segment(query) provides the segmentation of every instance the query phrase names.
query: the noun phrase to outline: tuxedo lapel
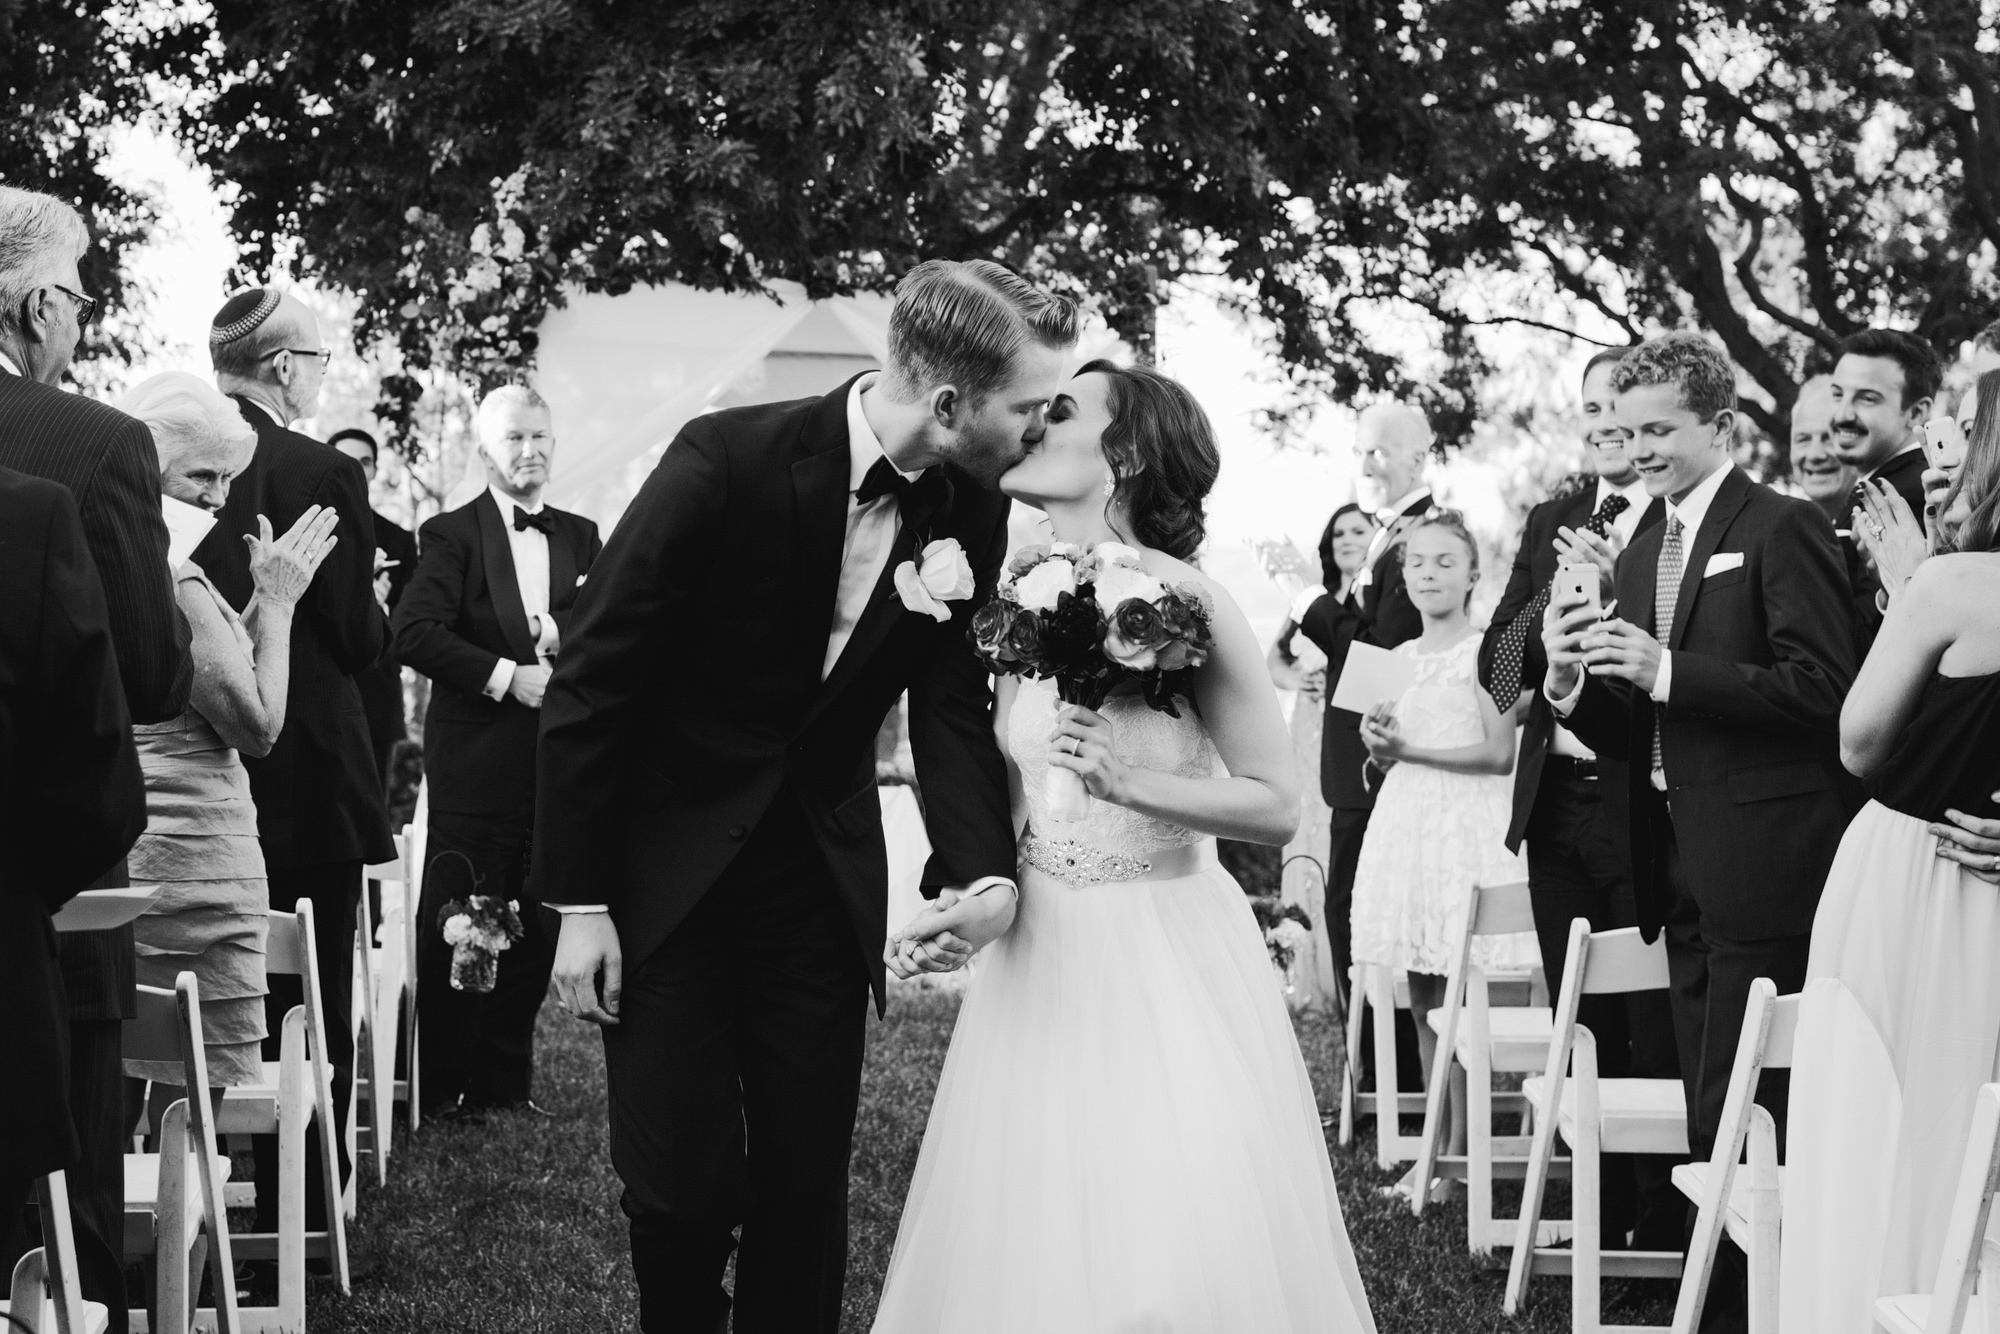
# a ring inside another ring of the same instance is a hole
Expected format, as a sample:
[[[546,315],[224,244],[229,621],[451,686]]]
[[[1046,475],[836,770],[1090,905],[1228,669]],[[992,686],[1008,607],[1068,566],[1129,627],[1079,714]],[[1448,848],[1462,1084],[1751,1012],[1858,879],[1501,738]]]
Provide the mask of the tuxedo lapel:
[[[801,457],[792,464],[791,475],[795,508],[794,577],[800,603],[795,619],[798,626],[799,658],[802,670],[809,668],[816,683],[833,622],[846,534],[851,455],[846,420],[846,404],[852,381],[820,400],[800,436]]]
[[[549,578],[548,605],[552,611],[565,605],[573,597],[577,574],[577,551],[582,539],[581,526],[567,513],[550,510],[556,516],[555,531],[549,535]]]
[[[529,631],[506,529],[508,517],[502,515],[490,492],[483,492],[471,503],[480,530],[482,560],[487,587],[503,635],[516,661],[531,664],[537,660],[536,641]]]
[[[1619,560],[1619,609],[1626,613],[1622,618],[1633,624],[1642,626],[1657,639],[1665,639],[1656,623],[1655,592],[1662,534],[1641,530]],[[1624,571],[1628,563],[1630,567],[1629,576]]]
[[[913,558],[917,533],[911,525],[903,524],[898,531],[887,561],[870,594],[867,605],[835,664],[822,685],[807,719],[808,724],[846,688],[902,615],[909,614],[894,589],[894,572],[899,565]]]
[[[1699,595],[1707,562],[1716,553],[1724,535],[1745,502],[1751,483],[1733,464],[1728,465],[1730,472],[1720,485],[1688,549],[1670,637],[1662,641],[1670,651],[1681,647],[1696,599]]]

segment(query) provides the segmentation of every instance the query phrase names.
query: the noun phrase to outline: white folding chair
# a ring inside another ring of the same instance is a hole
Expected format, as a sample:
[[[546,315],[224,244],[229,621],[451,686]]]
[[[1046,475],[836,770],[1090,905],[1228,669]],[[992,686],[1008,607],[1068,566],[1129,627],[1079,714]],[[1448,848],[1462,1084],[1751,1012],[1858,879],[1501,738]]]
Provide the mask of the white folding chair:
[[[1534,931],[1534,921],[1527,883],[1468,887],[1462,927],[1452,955],[1445,1004],[1428,1015],[1439,1042],[1430,1078],[1415,1181],[1429,1183],[1435,1174],[1466,1180],[1468,1197],[1467,1244],[1479,1255],[1514,1243],[1516,1220],[1493,1215],[1493,1180],[1521,1178],[1526,1173],[1531,1139],[1528,1135],[1495,1136],[1492,1121],[1496,1110],[1526,1114],[1527,1101],[1520,1093],[1494,1093],[1494,1073],[1529,1073],[1545,1069],[1552,1035],[1553,1013],[1546,1005],[1493,1006],[1488,973],[1472,959],[1476,939]],[[1463,1155],[1443,1154],[1439,1148],[1449,1125],[1448,1088],[1467,1110],[1467,1152]],[[1566,1224],[1544,1221],[1539,1240],[1546,1246],[1567,1236]],[[1431,1193],[1422,1189],[1412,1193],[1412,1211],[1421,1215]],[[1551,1162],[1551,1173],[1566,1171],[1566,1162]]]
[[[374,1161],[378,1186],[385,1185],[394,1127],[394,1066],[397,1036],[396,1010],[401,993],[403,956],[400,939],[391,948],[377,944],[366,882],[382,881],[385,922],[391,909],[390,885],[400,888],[401,860],[364,867],[363,889],[356,910],[354,993],[351,1010],[354,1063],[349,1126],[350,1149],[357,1164],[364,1154]],[[356,1114],[364,1097],[370,1110],[365,1127]]]
[[[1748,1334],[1777,1334],[1783,1168],[1779,1164],[1775,1123],[1769,1111],[1753,1102],[1763,1070],[1790,1068],[1798,1018],[1798,995],[1777,997],[1773,982],[1760,978],[1753,981],[1715,1145],[1709,1161],[1675,1166],[1672,1181],[1700,1209],[1682,1277],[1673,1326],[1674,1334],[1692,1334],[1698,1327],[1720,1238],[1726,1231],[1748,1260]],[[1738,1169],[1748,1143],[1748,1177]]]
[[[65,1173],[57,1170],[37,1179],[36,1190],[45,1244],[24,1254],[13,1270],[9,1301],[0,1304],[0,1328],[9,1322],[26,1334],[101,1334],[108,1328],[108,1312],[104,1305],[82,1299]]]
[[[1572,921],[1562,990],[1557,1002],[1546,1074],[1525,1080],[1522,1091],[1535,1112],[1535,1129],[1510,1268],[1505,1307],[1510,1316],[1520,1311],[1533,1273],[1569,1273],[1572,1280],[1572,1329],[1575,1334],[1669,1328],[1603,1325],[1600,1285],[1603,1276],[1678,1278],[1683,1265],[1681,1252],[1602,1251],[1600,1232],[1602,1154],[1687,1154],[1688,1146],[1684,1089],[1678,1080],[1599,1077],[1594,1036],[1577,1019],[1584,994],[1618,994],[1667,988],[1669,977],[1664,942],[1644,943],[1635,927],[1593,934],[1586,919]],[[1558,1132],[1571,1149],[1572,1213],[1570,1250],[1537,1246],[1545,1190]]]
[[[218,1152],[209,1096],[210,1082],[202,1037],[198,981],[192,972],[182,972],[173,991],[138,985],[134,1017],[123,1024],[120,1049],[126,1059],[179,1064],[181,1096],[166,1108],[160,1120],[157,1152],[127,1153],[124,1160],[124,1251],[127,1258],[154,1256],[155,1274],[151,1334],[186,1334],[196,1326],[200,1275],[206,1256],[218,1304],[210,1318],[219,1329],[240,1329],[226,1215],[230,1160]],[[134,1323],[146,1313],[134,1311]]]
[[[418,1020],[418,951],[422,926],[420,915],[428,839],[427,782],[420,783],[414,817],[402,836],[406,912],[403,916],[404,981],[402,1019],[403,1051],[407,1078],[398,1088],[398,1095],[406,1100],[407,1124],[413,1134],[420,1123],[420,1036]]]
[[[257,1085],[228,1087],[215,1115],[219,1129],[231,1134],[278,1134],[278,1231],[234,1234],[235,1253],[245,1259],[278,1261],[278,1305],[241,1308],[242,1328],[249,1334],[303,1334],[306,1259],[327,1259],[341,1294],[351,1291],[333,1113],[332,1068],[326,1052],[321,983],[317,970],[312,904],[300,898],[293,913],[270,912],[266,946],[267,974],[301,976],[304,1003],[291,1009],[282,1023],[280,1060],[264,1063],[264,1081]],[[305,1173],[308,1126],[318,1135],[327,1220],[324,1231],[305,1228]],[[246,1192],[240,1203],[254,1203],[254,1195]]]
[[[1407,974],[1382,966],[1357,962],[1352,967],[1346,1030],[1347,1047],[1339,1143],[1343,1148],[1352,1143],[1358,1117],[1371,1113],[1376,1117],[1376,1154],[1378,1166],[1386,1168],[1417,1158],[1422,1136],[1401,1134],[1400,1117],[1405,1114],[1422,1114],[1426,1100],[1424,1092],[1405,1092],[1399,1089],[1395,1037],[1395,1010],[1410,1008]],[[1372,1034],[1375,1059],[1375,1090],[1370,1092],[1359,1089],[1363,1032]],[[1365,1029],[1362,1017],[1364,1006],[1372,1013],[1372,1022]]]
[[[1929,1294],[1893,1295],[1877,1299],[1874,1310],[1876,1324],[1891,1334],[2000,1334],[2000,1243],[1987,1235],[1996,1188],[2000,1183],[2000,1084],[1986,1084],[1977,1095],[1970,1132],[1933,1286]]]

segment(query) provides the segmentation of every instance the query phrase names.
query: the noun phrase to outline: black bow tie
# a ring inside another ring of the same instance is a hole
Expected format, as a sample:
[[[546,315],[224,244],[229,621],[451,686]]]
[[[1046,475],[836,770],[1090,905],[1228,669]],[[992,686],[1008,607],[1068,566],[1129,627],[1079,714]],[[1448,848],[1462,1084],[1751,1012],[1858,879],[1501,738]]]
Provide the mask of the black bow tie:
[[[530,528],[538,529],[546,536],[553,533],[553,521],[551,513],[546,509],[531,513],[517,506],[514,508],[513,527],[515,531],[525,531]]]
[[[913,525],[922,521],[918,514],[929,515],[949,507],[953,488],[940,467],[925,470],[914,479],[905,478],[885,456],[875,459],[855,494],[856,504],[864,506],[884,496],[895,495],[905,522]]]

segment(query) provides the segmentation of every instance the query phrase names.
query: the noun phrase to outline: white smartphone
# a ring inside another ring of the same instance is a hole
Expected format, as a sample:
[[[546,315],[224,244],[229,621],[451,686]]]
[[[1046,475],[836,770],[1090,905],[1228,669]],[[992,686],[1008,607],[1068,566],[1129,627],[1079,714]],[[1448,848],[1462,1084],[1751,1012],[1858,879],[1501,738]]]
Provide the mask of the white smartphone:
[[[1953,471],[1960,466],[1966,453],[1967,443],[1963,432],[1953,417],[1936,417],[1924,424],[1924,449],[1931,468],[1942,471]]]
[[[1581,597],[1586,605],[1601,611],[1601,594],[1599,570],[1595,564],[1565,562],[1558,566],[1552,593],[1554,600],[1561,601]]]

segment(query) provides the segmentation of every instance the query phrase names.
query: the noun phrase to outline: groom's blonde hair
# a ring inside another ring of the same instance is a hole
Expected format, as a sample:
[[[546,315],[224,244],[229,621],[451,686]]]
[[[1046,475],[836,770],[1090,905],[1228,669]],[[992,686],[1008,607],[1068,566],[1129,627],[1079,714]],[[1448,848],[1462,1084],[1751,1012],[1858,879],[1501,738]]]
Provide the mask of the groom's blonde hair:
[[[897,401],[914,401],[938,386],[950,384],[976,403],[1006,381],[1015,353],[1029,341],[1052,349],[1072,346],[1077,336],[1077,307],[1066,298],[1039,289],[1003,265],[987,260],[956,261],[930,260],[915,266],[898,284],[889,326],[885,388]]]

